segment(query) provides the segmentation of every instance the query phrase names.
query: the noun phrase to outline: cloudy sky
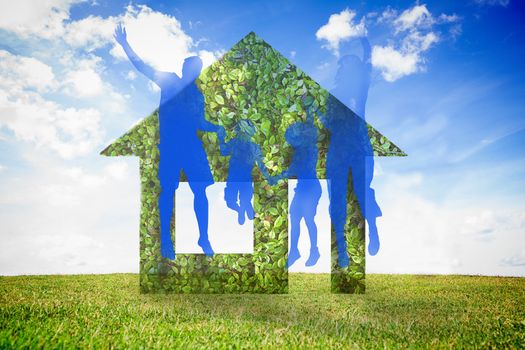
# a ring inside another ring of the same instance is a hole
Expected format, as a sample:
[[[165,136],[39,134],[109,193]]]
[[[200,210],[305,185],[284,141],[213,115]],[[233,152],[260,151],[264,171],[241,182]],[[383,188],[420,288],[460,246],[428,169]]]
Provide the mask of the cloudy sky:
[[[525,8],[522,2],[514,0],[423,1],[362,2],[352,1],[198,1],[155,2],[56,0],[0,0],[0,242],[0,274],[138,272],[138,228],[140,204],[137,158],[101,158],[99,151],[159,105],[159,92],[127,62],[111,37],[116,23],[125,23],[130,43],[147,62],[160,69],[180,72],[184,57],[198,53],[208,65],[253,30],[327,89],[332,87],[338,57],[348,53],[360,54],[358,36],[367,35],[372,45],[373,80],[367,107],[367,120],[410,155],[406,158],[378,159],[373,185],[384,216],[377,221],[382,245],[378,255],[367,258],[368,273],[442,273],[525,276],[525,69],[522,62],[524,54]],[[326,246],[328,221],[324,203],[318,218],[321,248]]]

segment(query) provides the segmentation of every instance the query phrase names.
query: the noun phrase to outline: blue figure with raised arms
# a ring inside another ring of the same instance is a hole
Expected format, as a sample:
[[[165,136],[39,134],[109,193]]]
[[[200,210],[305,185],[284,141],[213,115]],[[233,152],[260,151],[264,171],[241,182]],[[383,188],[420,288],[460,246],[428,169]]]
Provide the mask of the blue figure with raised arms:
[[[160,103],[158,115],[159,120],[160,140],[158,146],[160,157],[158,176],[161,188],[159,200],[160,223],[161,253],[164,258],[175,259],[175,253],[171,237],[170,222],[173,212],[175,192],[179,185],[181,169],[188,179],[190,188],[194,195],[194,210],[197,220],[200,234],[198,243],[207,257],[214,254],[208,238],[208,201],[206,195],[206,188],[214,182],[202,142],[198,137],[197,131],[224,133],[223,128],[207,121],[204,116],[204,99],[195,82],[199,75],[202,68],[202,60],[197,56],[187,57],[183,64],[181,78],[176,73],[159,71],[148,65],[141,59],[129,45],[125,28],[118,24],[115,33],[115,39],[122,47],[127,56],[136,69],[153,82],[160,87]]]
[[[348,179],[351,172],[353,189],[362,212],[369,226],[369,241],[368,250],[371,255],[377,254],[379,247],[379,241],[376,223],[376,218],[382,215],[381,211],[375,199],[375,193],[371,186],[374,168],[373,157],[373,150],[369,138],[367,125],[364,119],[366,102],[370,83],[371,63],[371,55],[370,44],[364,36],[361,40],[363,51],[363,58],[361,59],[355,55],[345,55],[339,59],[335,83],[335,87],[331,92],[339,101],[331,96],[328,97],[326,114],[319,116],[325,128],[330,131],[330,142],[327,155],[326,172],[329,186],[330,204],[330,214],[336,237],[339,266],[344,267],[349,266],[349,259],[346,249],[346,241],[344,235],[344,229],[347,217],[347,209]],[[348,110],[342,102],[353,110]]]

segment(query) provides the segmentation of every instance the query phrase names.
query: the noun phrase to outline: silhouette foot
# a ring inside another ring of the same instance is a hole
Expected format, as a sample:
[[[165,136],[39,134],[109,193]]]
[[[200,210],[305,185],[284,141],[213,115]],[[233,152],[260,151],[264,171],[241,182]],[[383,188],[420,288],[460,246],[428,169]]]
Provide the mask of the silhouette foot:
[[[373,256],[377,254],[379,250],[380,246],[380,245],[379,241],[377,237],[374,240],[371,236],[370,239],[368,247],[368,251],[371,256]]]
[[[291,250],[290,250],[287,263],[287,267],[289,268],[300,258],[300,254],[298,250],[299,249],[293,249]]]
[[[307,266],[314,266],[317,262],[320,256],[319,251],[317,247],[314,247],[316,248],[310,250],[310,254],[308,259],[305,264]]]
[[[174,249],[172,244],[170,243],[162,244],[161,242],[161,254],[163,258],[168,258],[166,259],[174,260],[175,258],[175,254]]]
[[[350,263],[348,254],[345,251],[342,255],[341,252],[338,257],[338,261],[339,265],[341,268],[345,268],[349,266]]]
[[[243,210],[239,208],[238,213],[238,221],[239,225],[243,225],[245,222],[245,214]]]
[[[255,215],[253,207],[252,208],[251,204],[247,207],[246,212],[246,214],[249,220],[253,220],[254,218],[254,213]]]
[[[208,239],[207,238],[205,239],[200,238],[198,241],[198,245],[202,248],[205,255],[209,257],[212,257],[214,254],[214,252],[212,248]]]

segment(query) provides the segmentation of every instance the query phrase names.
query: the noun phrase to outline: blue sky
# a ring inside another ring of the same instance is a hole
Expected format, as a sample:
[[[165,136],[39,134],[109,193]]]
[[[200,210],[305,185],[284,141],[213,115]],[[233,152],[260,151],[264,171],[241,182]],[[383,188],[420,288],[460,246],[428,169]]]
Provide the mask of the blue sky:
[[[154,66],[177,71],[187,54],[198,54],[209,64],[252,30],[329,90],[332,86],[338,55],[360,52],[356,33],[365,31],[374,49],[374,76],[367,107],[367,120],[410,155],[405,158],[378,159],[374,184],[384,216],[377,221],[383,245],[378,255],[367,260],[367,271],[383,273],[447,273],[525,275],[525,82],[524,54],[525,6],[521,1],[509,0],[356,2],[352,1],[220,1],[141,2],[52,0],[35,3],[0,1],[0,237],[4,243],[0,249],[0,274],[136,271],[138,258],[139,183],[137,159],[109,159],[100,157],[97,152],[157,106],[160,94],[118,52],[110,34],[118,21],[127,25],[130,43]]]

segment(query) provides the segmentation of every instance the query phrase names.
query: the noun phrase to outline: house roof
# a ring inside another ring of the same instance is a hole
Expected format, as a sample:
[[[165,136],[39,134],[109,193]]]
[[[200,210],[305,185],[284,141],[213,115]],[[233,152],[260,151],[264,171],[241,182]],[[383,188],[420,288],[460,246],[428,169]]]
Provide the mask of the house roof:
[[[202,71],[197,81],[199,87],[205,98],[205,116],[209,121],[224,126],[226,130],[232,130],[238,118],[249,118],[256,124],[255,142],[261,145],[266,156],[265,161],[270,168],[284,159],[272,159],[272,155],[285,148],[284,132],[289,125],[305,117],[301,102],[301,97],[308,96],[312,97],[316,106],[321,110],[325,108],[327,99],[343,104],[252,31],[235,45],[216,62]],[[158,141],[158,125],[157,110],[149,115],[104,149],[100,154],[108,156],[123,156],[134,155],[147,158],[147,149],[156,148]],[[371,126],[367,124],[375,156],[406,156],[403,151]],[[316,120],[321,132],[319,141],[321,145],[327,140],[327,133]],[[217,141],[213,135],[204,135],[212,142]],[[357,117],[348,107],[343,105],[343,109]]]

